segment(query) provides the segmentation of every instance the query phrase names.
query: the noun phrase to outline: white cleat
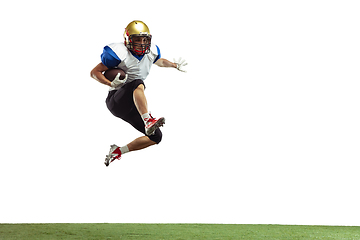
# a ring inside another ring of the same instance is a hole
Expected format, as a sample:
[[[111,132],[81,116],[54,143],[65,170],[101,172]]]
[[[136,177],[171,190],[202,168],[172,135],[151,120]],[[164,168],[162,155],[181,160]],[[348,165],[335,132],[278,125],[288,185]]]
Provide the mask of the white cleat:
[[[166,118],[162,117],[158,119],[153,118],[150,114],[151,118],[146,120],[145,131],[146,135],[153,135],[156,130],[157,129],[165,124],[165,119]]]
[[[121,156],[121,152],[119,147],[115,144],[110,146],[110,150],[108,155],[106,155],[106,158],[104,164],[107,166],[105,167],[109,166],[110,163],[117,159],[120,160]]]

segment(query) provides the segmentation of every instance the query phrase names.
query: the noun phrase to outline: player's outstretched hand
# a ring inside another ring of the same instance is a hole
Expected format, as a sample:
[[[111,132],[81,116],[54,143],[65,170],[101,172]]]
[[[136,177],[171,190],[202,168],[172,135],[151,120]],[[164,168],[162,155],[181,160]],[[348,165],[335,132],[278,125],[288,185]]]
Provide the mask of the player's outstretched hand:
[[[128,74],[126,74],[124,79],[122,80],[120,79],[121,73],[118,73],[114,79],[111,83],[111,87],[115,88],[120,87],[125,84],[125,83],[127,80]]]
[[[184,62],[186,61],[180,57],[179,60],[175,60],[174,58],[174,63],[178,64],[177,65],[177,69],[182,72],[187,72],[187,71],[183,69],[188,63]]]

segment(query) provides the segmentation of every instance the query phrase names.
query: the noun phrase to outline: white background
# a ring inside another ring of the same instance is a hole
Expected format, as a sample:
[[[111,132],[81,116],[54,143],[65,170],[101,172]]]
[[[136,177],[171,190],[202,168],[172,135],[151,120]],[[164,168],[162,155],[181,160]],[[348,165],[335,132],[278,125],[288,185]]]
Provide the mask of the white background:
[[[360,7],[358,1],[279,1],[136,1],[6,1],[1,3],[1,80],[0,85],[1,123],[0,180],[1,184],[0,223],[77,222],[286,224],[360,225],[359,165],[360,123],[359,105]],[[106,168],[103,162],[111,144],[124,145],[141,135],[131,126],[112,116],[104,104],[108,88],[90,78],[90,71],[99,62],[103,47],[109,43],[122,41],[123,28],[132,20],[142,20],[147,23],[153,35],[153,40],[161,49],[162,57],[169,59],[183,57],[189,64],[186,73],[154,66],[146,82],[149,107],[155,117],[165,116],[167,120],[161,144],[142,151],[129,153]]]

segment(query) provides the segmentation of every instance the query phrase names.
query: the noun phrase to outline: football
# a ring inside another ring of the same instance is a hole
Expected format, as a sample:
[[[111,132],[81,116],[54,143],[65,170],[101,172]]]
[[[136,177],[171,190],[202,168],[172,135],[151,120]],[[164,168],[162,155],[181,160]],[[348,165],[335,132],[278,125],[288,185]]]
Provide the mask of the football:
[[[109,69],[104,72],[104,76],[110,81],[113,81],[119,72],[121,74],[120,76],[120,80],[123,80],[125,78],[126,74],[124,71],[118,68],[111,68],[113,69]]]

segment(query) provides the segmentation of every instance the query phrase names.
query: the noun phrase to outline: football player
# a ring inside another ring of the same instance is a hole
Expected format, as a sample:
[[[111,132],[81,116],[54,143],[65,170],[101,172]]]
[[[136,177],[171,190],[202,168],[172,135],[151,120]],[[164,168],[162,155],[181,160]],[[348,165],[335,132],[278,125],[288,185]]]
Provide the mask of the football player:
[[[106,102],[108,108],[113,115],[122,119],[130,124],[136,129],[144,134],[144,135],[121,147],[111,144],[109,153],[106,157],[105,164],[107,166],[116,159],[120,159],[123,154],[133,151],[143,149],[152,145],[159,144],[162,138],[162,133],[159,128],[165,123],[165,118],[163,117],[157,119],[152,117],[149,113],[147,106],[147,101],[144,93],[145,87],[144,81],[148,75],[153,64],[162,67],[170,67],[175,68],[180,71],[185,72],[184,67],[188,64],[183,60],[179,59],[178,61],[171,62],[161,57],[160,48],[152,43],[152,36],[146,24],[141,21],[133,21],[125,27],[124,37],[125,41],[120,43],[113,43],[105,46],[101,55],[101,61],[91,72],[91,77],[103,84],[107,85],[110,87]],[[111,81],[105,78],[102,72],[112,68],[120,68],[127,74],[123,80],[120,79],[120,73]]]

